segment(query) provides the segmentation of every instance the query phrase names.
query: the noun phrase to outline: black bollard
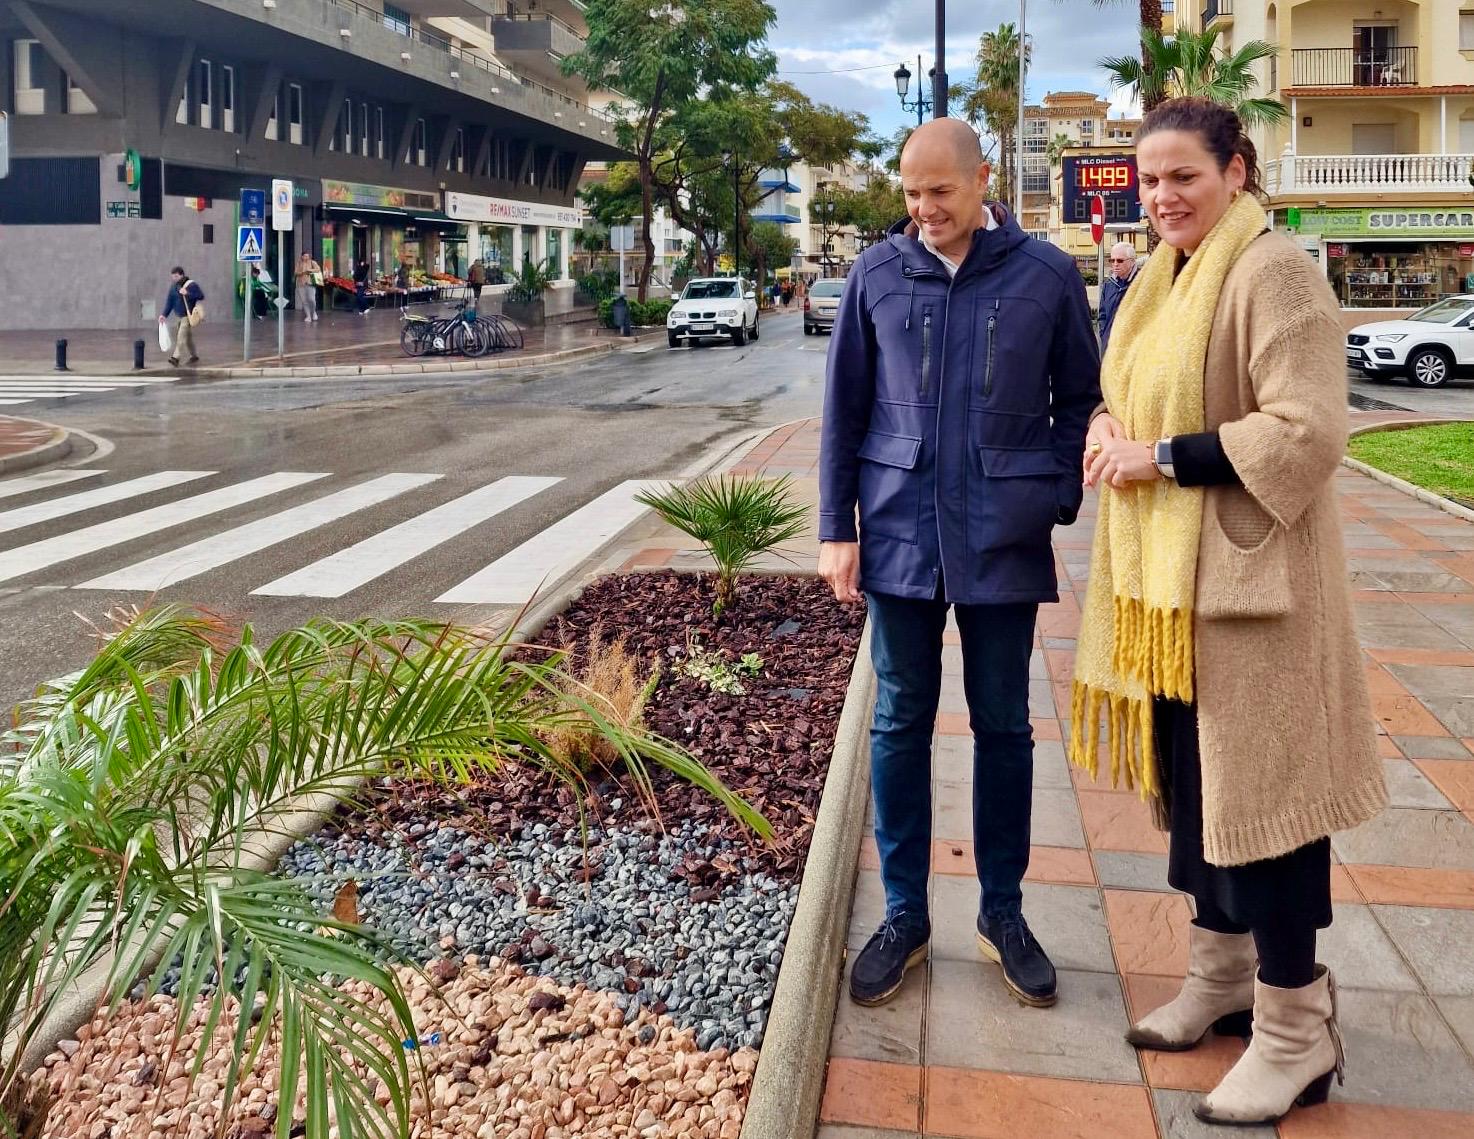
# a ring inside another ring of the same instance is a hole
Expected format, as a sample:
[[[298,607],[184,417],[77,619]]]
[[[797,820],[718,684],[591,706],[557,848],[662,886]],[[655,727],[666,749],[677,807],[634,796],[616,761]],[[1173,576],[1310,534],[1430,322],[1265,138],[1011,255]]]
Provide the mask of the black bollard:
[[[133,348],[133,366],[135,370],[145,368],[145,340],[139,339],[134,341]]]
[[[55,370],[64,371],[68,370],[66,357],[67,355],[67,339],[57,339],[55,343]]]

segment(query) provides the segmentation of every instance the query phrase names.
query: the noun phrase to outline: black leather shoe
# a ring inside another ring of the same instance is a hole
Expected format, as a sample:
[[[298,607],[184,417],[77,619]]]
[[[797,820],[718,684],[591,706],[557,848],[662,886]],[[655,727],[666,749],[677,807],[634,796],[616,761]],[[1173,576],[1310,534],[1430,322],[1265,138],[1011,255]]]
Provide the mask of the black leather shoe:
[[[925,916],[901,911],[887,918],[867,943],[856,960],[850,977],[850,995],[855,1002],[869,1006],[880,1005],[891,999],[900,989],[907,970],[926,959],[931,931],[929,921]]]
[[[1046,1007],[1054,1004],[1057,996],[1055,968],[1020,914],[989,919],[981,917],[978,922],[978,943],[984,955],[1000,964],[1006,985],[1016,998],[1025,1004],[1036,1007]]]

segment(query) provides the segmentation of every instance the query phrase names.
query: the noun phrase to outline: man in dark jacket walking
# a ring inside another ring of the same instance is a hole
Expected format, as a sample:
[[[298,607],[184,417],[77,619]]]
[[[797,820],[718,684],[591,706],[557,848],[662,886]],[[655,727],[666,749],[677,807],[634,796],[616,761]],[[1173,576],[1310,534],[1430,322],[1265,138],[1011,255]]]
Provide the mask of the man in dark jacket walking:
[[[1055,1000],[1055,970],[1022,916],[1021,881],[1029,860],[1033,749],[1029,712],[1029,669],[1038,603],[1058,600],[1051,540],[1053,526],[1073,522],[1082,499],[1081,461],[1088,418],[1099,399],[1098,355],[1082,280],[1071,259],[1053,246],[1027,237],[1003,206],[984,203],[988,173],[975,132],[960,120],[942,118],[917,128],[901,154],[902,183],[910,218],[861,255],[847,280],[829,350],[820,469],[820,572],[843,602],[867,600],[878,689],[871,738],[875,830],[887,903],[886,919],[854,963],[849,991],[862,1004],[880,1004],[898,992],[907,969],[925,959],[930,933],[927,887],[931,853],[931,741],[940,697],[942,643],[948,608],[954,606],[962,643],[964,685],[974,742],[973,832],[981,897],[977,926],[980,949],[1001,964],[1006,986],[1025,1003],[1043,1007]]]
[[[1098,319],[1100,334],[1100,349],[1103,356],[1107,347],[1112,325],[1121,302],[1134,278],[1137,266],[1135,246],[1127,242],[1118,242],[1110,251],[1108,276],[1101,284]]]

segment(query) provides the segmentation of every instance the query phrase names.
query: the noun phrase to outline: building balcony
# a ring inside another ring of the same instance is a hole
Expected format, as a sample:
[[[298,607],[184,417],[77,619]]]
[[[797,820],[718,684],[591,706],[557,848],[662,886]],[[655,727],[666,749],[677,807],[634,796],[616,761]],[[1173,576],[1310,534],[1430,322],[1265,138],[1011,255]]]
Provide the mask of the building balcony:
[[[1201,25],[1205,30],[1215,26],[1226,29],[1233,24],[1234,6],[1234,0],[1206,0],[1201,14],[1202,18]]]
[[[1271,195],[1314,195],[1320,197],[1398,193],[1470,193],[1470,175],[1474,170],[1474,154],[1382,154],[1378,155],[1286,155],[1265,165],[1265,189]]]
[[[1417,47],[1399,47],[1370,51],[1347,47],[1330,48],[1296,48],[1292,50],[1292,86],[1297,87],[1312,87],[1400,88],[1417,85]]]
[[[779,204],[764,204],[756,209],[750,216],[755,221],[765,221],[783,225],[795,224],[801,221],[801,215],[799,207],[793,205]]]
[[[547,14],[498,15],[490,23],[497,54],[531,74],[559,82],[566,82],[561,71],[561,59],[584,50],[585,37],[571,25]]]

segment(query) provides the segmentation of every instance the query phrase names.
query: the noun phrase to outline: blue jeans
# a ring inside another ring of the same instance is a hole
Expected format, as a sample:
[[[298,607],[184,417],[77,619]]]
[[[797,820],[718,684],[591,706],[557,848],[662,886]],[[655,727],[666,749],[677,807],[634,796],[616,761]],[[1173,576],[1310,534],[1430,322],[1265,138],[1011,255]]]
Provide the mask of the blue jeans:
[[[943,635],[948,605],[944,600],[917,600],[870,593],[871,651],[878,684],[871,738],[872,776],[876,837],[889,912],[928,913],[928,882],[931,858],[931,747],[941,688]],[[974,743],[972,816],[976,866],[981,889],[981,913],[990,919],[1020,912],[1021,882],[1029,860],[1032,798],[1033,742],[1028,710],[1029,666],[1037,613],[1036,603],[955,606],[962,644],[964,685]]]

